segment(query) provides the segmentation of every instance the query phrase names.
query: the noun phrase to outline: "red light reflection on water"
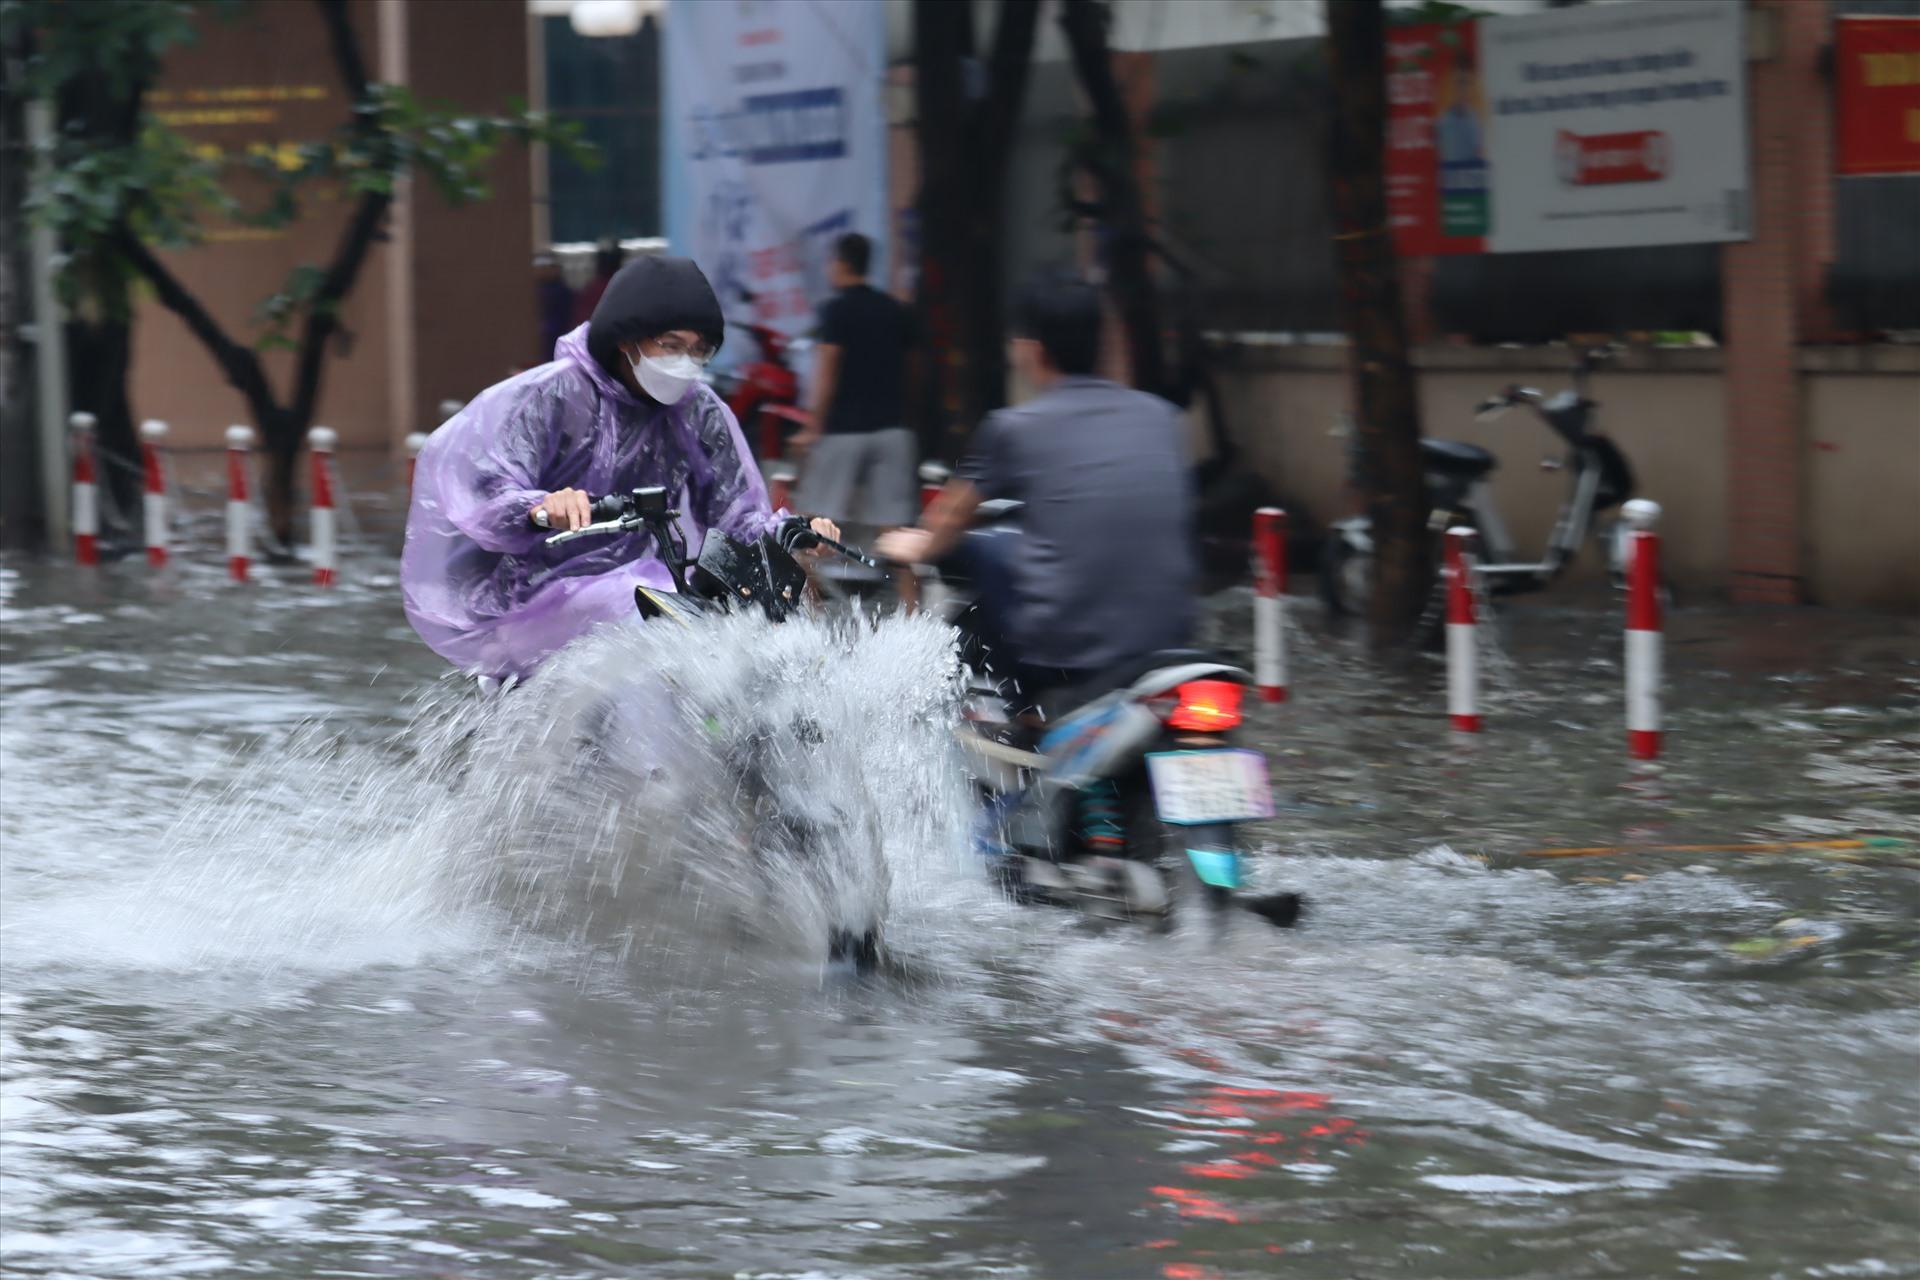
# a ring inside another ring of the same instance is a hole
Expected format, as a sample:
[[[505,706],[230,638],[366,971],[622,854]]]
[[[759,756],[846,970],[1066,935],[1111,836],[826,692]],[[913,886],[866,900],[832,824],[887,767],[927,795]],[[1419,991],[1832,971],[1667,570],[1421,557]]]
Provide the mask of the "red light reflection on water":
[[[1320,1092],[1210,1085],[1175,1110],[1191,1122],[1169,1126],[1185,1136],[1213,1138],[1225,1147],[1214,1159],[1181,1164],[1183,1177],[1216,1183],[1252,1181],[1290,1164],[1320,1164],[1335,1146],[1360,1146],[1371,1136],[1351,1118],[1327,1114],[1333,1103],[1331,1095]],[[1189,1187],[1161,1184],[1150,1192],[1184,1219],[1242,1225],[1241,1213],[1216,1198]],[[1210,1268],[1185,1262],[1164,1264],[1161,1274],[1171,1280],[1202,1280],[1219,1274]],[[1151,1249],[1177,1247],[1177,1241],[1164,1239],[1148,1243]],[[1182,1051],[1181,1057],[1197,1062],[1212,1055]],[[1264,1244],[1266,1254],[1284,1253],[1282,1244]],[[1275,1123],[1290,1121],[1284,1130]]]
[[[1186,1188],[1171,1186],[1157,1186],[1151,1189],[1153,1194],[1172,1202],[1178,1215],[1187,1218],[1217,1221],[1238,1225],[1241,1220],[1238,1214],[1228,1209],[1218,1201]]]
[[[1221,1273],[1212,1268],[1190,1263],[1170,1263],[1162,1266],[1161,1273],[1168,1280],[1217,1280]]]

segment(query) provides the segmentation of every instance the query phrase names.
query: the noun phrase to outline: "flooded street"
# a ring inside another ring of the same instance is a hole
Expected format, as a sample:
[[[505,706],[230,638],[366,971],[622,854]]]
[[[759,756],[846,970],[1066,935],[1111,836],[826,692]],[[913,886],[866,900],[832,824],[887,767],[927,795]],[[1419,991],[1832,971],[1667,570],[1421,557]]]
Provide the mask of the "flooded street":
[[[936,719],[944,693],[925,627],[890,621],[813,662],[790,641],[687,660],[684,696],[729,697],[719,678],[763,669],[821,725],[820,775],[805,784],[884,864],[847,863],[840,889],[883,892],[892,965],[872,980],[823,968],[793,937],[790,895],[764,919],[740,869],[685,866],[725,840],[676,826],[671,784],[651,801],[581,776],[561,743],[594,729],[557,691],[480,703],[413,636],[401,615],[392,562],[362,554],[328,594],[287,568],[236,588],[202,555],[158,578],[133,561],[85,575],[64,564],[6,560],[0,678],[0,1198],[0,1267],[17,1276],[829,1277],[1920,1276],[1920,624],[1829,612],[1681,611],[1669,629],[1668,754],[1657,769],[1625,759],[1617,618],[1600,608],[1513,608],[1488,673],[1488,732],[1467,743],[1448,733],[1439,665],[1382,676],[1304,600],[1295,611],[1293,701],[1255,711],[1253,737],[1271,753],[1281,816],[1259,833],[1258,883],[1307,893],[1310,915],[1292,932],[1244,921],[1215,945],[1011,907],[990,894],[967,846],[965,795]],[[1859,839],[1859,849],[1528,856],[1541,848]],[[587,686],[653,657],[609,646],[567,678]],[[1227,642],[1245,628],[1245,593],[1215,601]],[[626,762],[608,776],[659,780],[651,764]]]

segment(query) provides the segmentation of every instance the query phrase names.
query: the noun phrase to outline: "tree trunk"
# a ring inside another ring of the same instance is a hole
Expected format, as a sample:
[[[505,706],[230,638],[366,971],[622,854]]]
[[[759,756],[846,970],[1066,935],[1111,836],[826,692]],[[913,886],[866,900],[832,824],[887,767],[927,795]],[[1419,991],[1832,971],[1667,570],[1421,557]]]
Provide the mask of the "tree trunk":
[[[985,96],[969,113],[966,191],[969,227],[967,301],[972,372],[968,394],[963,401],[969,426],[1006,403],[1005,194],[1015,135],[1022,113],[1038,26],[1039,0],[1002,0],[986,71]]]
[[[263,440],[272,442],[264,451],[268,464],[263,496],[271,541],[268,548],[270,558],[278,560],[289,557],[296,542],[294,534],[300,442],[305,427],[292,421],[291,415],[275,407],[264,413],[256,407],[255,414],[261,419]]]
[[[105,244],[73,252],[64,272],[79,283],[80,305],[70,312],[66,328],[70,408],[95,414],[99,457],[98,480],[105,492],[102,517],[118,517],[118,534],[137,533],[144,488],[138,467],[139,449],[128,385],[132,362],[133,312],[130,281],[114,250]],[[56,107],[61,125],[113,151],[130,146],[138,135],[143,98],[159,67],[153,56],[143,56],[122,77],[100,68],[88,68],[61,86]]]
[[[138,468],[139,446],[128,389],[131,367],[133,334],[123,281],[115,283],[121,294],[118,318],[113,316],[114,307],[106,307],[109,317],[96,320],[70,320],[66,327],[70,409],[92,413],[96,416],[97,475],[108,500],[102,510],[119,516],[119,533],[128,534],[140,527],[139,515],[143,494],[142,474]]]
[[[930,452],[953,458],[981,417],[1005,404],[1004,204],[1008,165],[1024,99],[1038,21],[1039,0],[1004,0],[999,8],[992,47],[975,92],[969,92],[975,45],[971,5],[948,0],[917,0],[915,8],[915,62],[921,159],[919,308],[928,356],[925,406],[930,428],[923,439]]]
[[[960,393],[961,423],[968,431],[988,414],[1006,403],[1006,319],[1004,314],[1003,257],[1001,250],[999,193],[988,181],[978,195],[982,206],[968,212],[964,253],[965,269],[959,294],[959,311],[963,319],[966,354],[965,380]]]
[[[920,155],[918,308],[924,353],[922,448],[930,454],[952,457],[958,453],[956,434],[965,432],[961,389],[967,382],[966,347],[959,308],[959,282],[965,279],[964,148],[955,144],[964,134],[967,112],[963,65],[973,54],[971,5],[947,0],[916,0],[914,11],[914,45],[917,141]]]
[[[1359,480],[1370,509],[1374,547],[1370,632],[1376,651],[1408,641],[1430,594],[1432,571],[1415,377],[1403,319],[1397,261],[1389,232],[1383,172],[1386,111],[1386,33],[1382,0],[1327,0],[1328,45],[1335,98],[1329,161],[1338,261],[1348,335],[1361,473]]]
[[[1150,263],[1151,237],[1136,171],[1133,121],[1114,75],[1108,37],[1109,10],[1101,0],[1062,0],[1060,23],[1068,41],[1078,81],[1090,104],[1096,136],[1090,168],[1100,187],[1108,283],[1125,328],[1134,386],[1162,395],[1169,393],[1157,294]]]
[[[29,179],[23,94],[0,94],[0,547],[29,550],[44,544],[45,510],[40,477],[38,403],[33,367],[37,352],[21,337],[24,325],[32,318],[32,287],[25,201]],[[25,57],[26,32],[20,32],[18,47],[0,48],[0,55],[10,63]]]

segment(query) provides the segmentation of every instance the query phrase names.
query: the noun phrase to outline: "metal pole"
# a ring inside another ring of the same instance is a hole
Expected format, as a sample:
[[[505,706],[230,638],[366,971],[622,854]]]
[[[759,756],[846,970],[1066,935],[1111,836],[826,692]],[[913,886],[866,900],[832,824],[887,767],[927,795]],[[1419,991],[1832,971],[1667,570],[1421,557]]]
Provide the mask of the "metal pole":
[[[52,228],[35,218],[30,229],[30,271],[33,296],[35,371],[37,386],[39,468],[47,545],[52,548],[67,546],[69,519],[69,466],[67,448],[69,399],[64,327],[65,317],[55,290],[57,241]],[[54,135],[53,105],[42,99],[25,104],[26,140],[35,157],[35,181],[44,180],[46,160]]]

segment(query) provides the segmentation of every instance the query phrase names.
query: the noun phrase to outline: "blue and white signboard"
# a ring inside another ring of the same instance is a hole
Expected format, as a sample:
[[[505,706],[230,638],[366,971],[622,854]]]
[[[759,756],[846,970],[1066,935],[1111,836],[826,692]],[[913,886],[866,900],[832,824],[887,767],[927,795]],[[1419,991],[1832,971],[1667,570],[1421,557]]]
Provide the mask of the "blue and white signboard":
[[[810,330],[815,309],[829,292],[824,271],[836,236],[858,230],[876,241],[872,277],[884,281],[888,208],[885,98],[885,4],[868,0],[673,0],[664,14],[662,147],[665,229],[673,252],[692,255],[711,279],[731,324],[753,320],[792,336]],[[747,354],[729,343],[729,355]]]

